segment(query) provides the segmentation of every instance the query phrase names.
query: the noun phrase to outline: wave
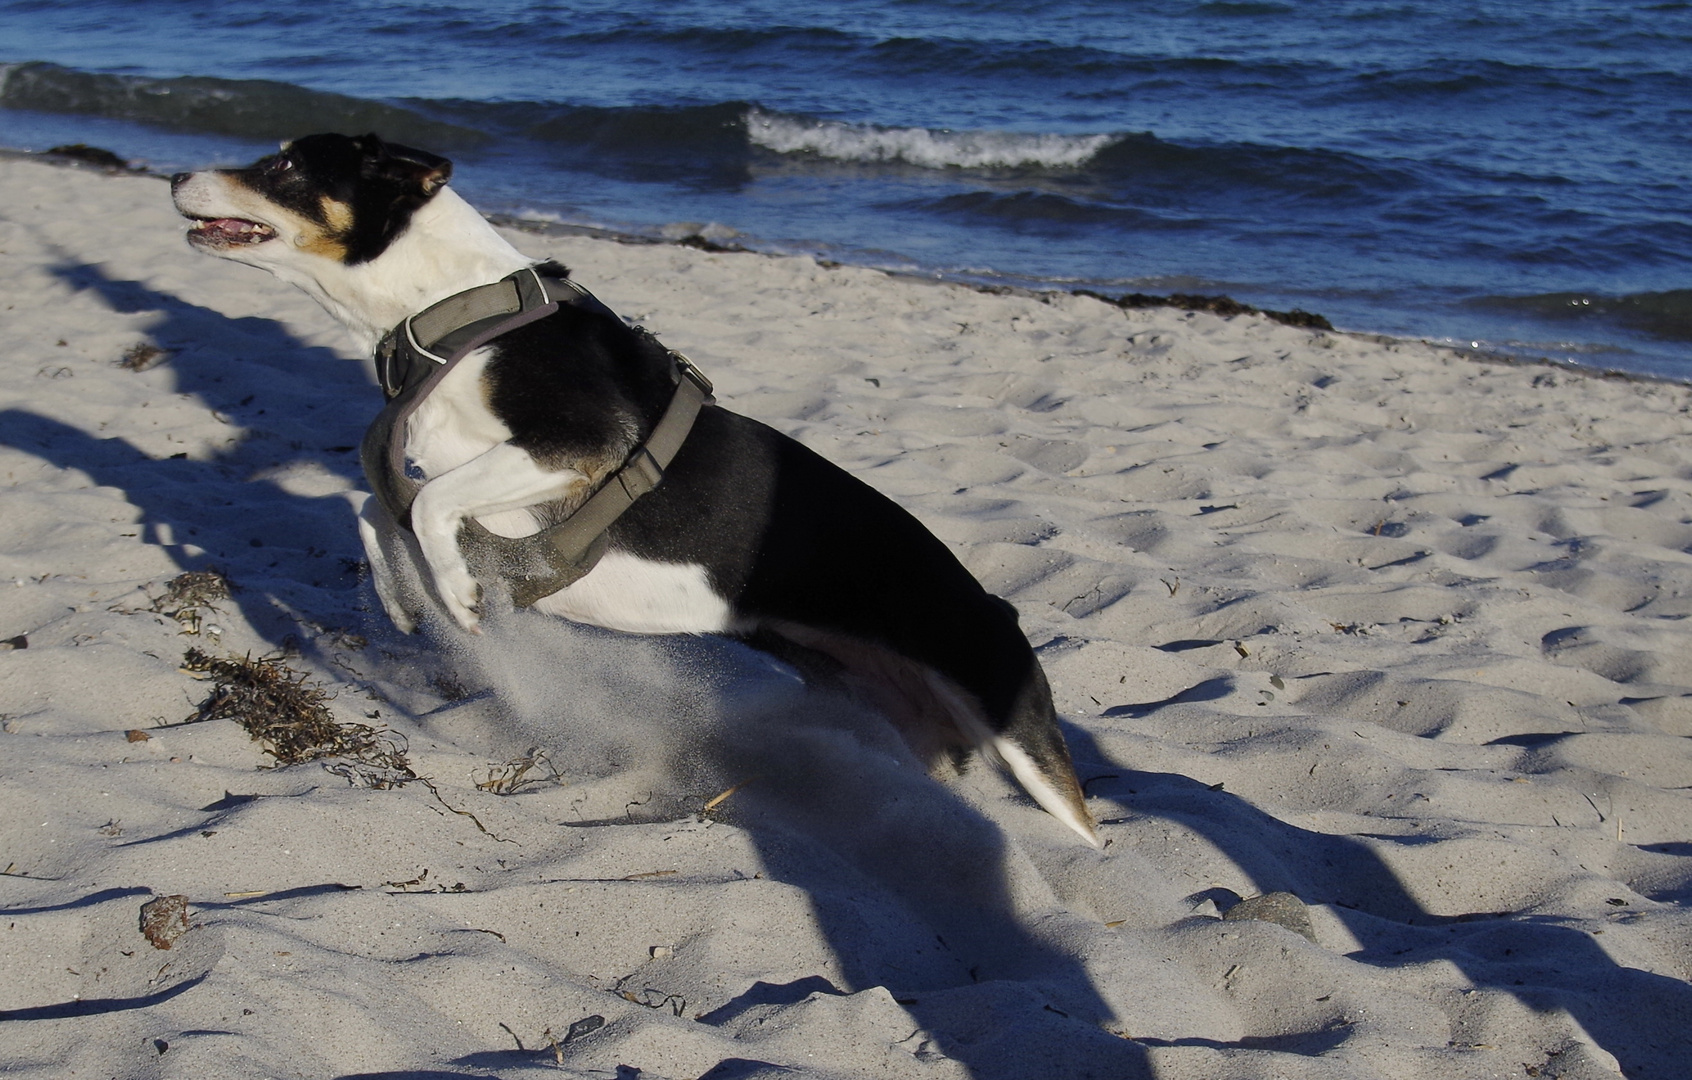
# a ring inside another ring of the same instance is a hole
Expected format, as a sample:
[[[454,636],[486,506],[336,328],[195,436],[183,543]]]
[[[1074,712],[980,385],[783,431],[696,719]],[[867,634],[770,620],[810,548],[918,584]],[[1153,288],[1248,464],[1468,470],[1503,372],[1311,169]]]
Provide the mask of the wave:
[[[1275,200],[1366,201],[1415,186],[1416,181],[1395,167],[1339,152],[1235,143],[1193,144],[1166,141],[1147,133],[1103,132],[1081,133],[938,129],[854,123],[780,111],[743,101],[667,106],[588,106],[544,101],[370,100],[274,81],[191,76],[156,78],[82,71],[42,62],[0,66],[0,107],[79,114],[266,142],[321,130],[368,132],[450,153],[478,149],[543,155],[586,172],[644,180],[740,184],[767,154],[800,169],[823,162],[964,174],[991,188],[1058,185],[1063,199],[1101,205],[1103,219],[1121,218],[1109,204],[1147,200],[1154,206],[1255,197]],[[1066,211],[1059,203],[1034,200],[996,207],[940,207],[941,211],[1080,220],[1093,210]]]
[[[1249,188],[1330,203],[1400,191],[1418,182],[1404,170],[1343,152],[1247,144],[1189,144],[1166,141],[1146,132],[1057,133],[939,129],[852,123],[772,110],[742,101],[707,105],[664,107],[573,107],[511,103],[454,103],[481,126],[547,141],[653,160],[667,154],[740,166],[754,149],[791,159],[991,174],[1011,170],[1019,181],[1047,173],[1060,180],[1092,179],[1112,189],[1237,192]]]
[[[1563,292],[1523,296],[1491,296],[1477,298],[1467,302],[1472,306],[1548,320],[1606,320],[1665,340],[1692,341],[1692,288],[1609,296],[1597,293]]]
[[[44,112],[86,115],[248,139],[277,140],[328,129],[349,132],[378,131],[392,139],[448,149],[480,145],[489,139],[484,132],[436,120],[407,107],[264,80],[236,80],[197,76],[158,78],[85,72],[42,61],[0,66],[0,106]]]
[[[1076,135],[900,128],[846,123],[771,112],[753,107],[743,117],[750,142],[781,154],[805,154],[835,160],[870,163],[897,162],[928,168],[1000,168],[1033,167],[1065,169],[1083,165],[1120,136],[1105,134]]]

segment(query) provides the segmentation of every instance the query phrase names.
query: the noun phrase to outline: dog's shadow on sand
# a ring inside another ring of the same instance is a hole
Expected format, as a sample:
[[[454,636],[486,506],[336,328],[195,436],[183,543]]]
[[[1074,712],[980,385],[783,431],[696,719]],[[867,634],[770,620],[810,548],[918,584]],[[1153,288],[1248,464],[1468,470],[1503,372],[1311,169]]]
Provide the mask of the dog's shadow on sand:
[[[879,1034],[902,1024],[905,1042],[886,1050],[892,1061],[950,1058],[981,1080],[1008,1080],[1052,1074],[1150,1078],[1144,1047],[1112,1033],[1114,1014],[1081,959],[1030,929],[1029,914],[1050,915],[1051,896],[1000,830],[954,786],[932,781],[886,720],[846,693],[806,686],[792,670],[749,646],[722,639],[623,635],[508,610],[489,619],[484,637],[448,646],[464,683],[495,688],[459,718],[425,716],[424,731],[446,723],[475,739],[479,728],[517,748],[543,739],[585,776],[571,783],[589,801],[567,825],[589,828],[615,844],[617,827],[694,819],[737,829],[754,848],[763,878],[802,890],[811,927],[772,925],[770,942],[791,939],[796,956],[816,956],[815,934],[826,942],[826,963],[790,978],[757,981],[686,1014],[731,1038],[755,1041],[780,1010],[797,1007],[843,1038],[858,1023]],[[723,911],[704,920],[726,936],[700,947],[722,952],[755,914]],[[477,1053],[454,1063],[493,1070],[539,1059],[533,1050]],[[778,1075],[779,1065],[747,1059],[723,1063],[722,1077]],[[618,988],[661,998],[677,987],[636,982]],[[885,993],[843,1000],[878,987]]]
[[[182,571],[218,569],[237,590],[218,605],[237,605],[247,622],[274,648],[293,637],[309,652],[312,640],[294,613],[345,626],[355,623],[362,555],[345,495],[309,496],[288,490],[287,474],[321,471],[360,485],[356,447],[364,421],[380,406],[380,396],[360,364],[300,341],[274,320],[230,317],[135,282],[111,278],[94,265],[68,263],[52,268],[58,278],[75,289],[95,292],[115,311],[157,315],[145,333],[164,353],[157,366],[168,372],[174,385],[156,397],[186,396],[230,427],[223,446],[156,456],[122,436],[104,437],[23,409],[0,410],[0,441],[90,479],[95,485],[119,489],[136,509],[141,541],[161,548]],[[124,421],[134,430],[151,419],[143,409]],[[156,378],[115,369],[112,378]]]
[[[1202,836],[1234,862],[1263,893],[1287,891],[1308,903],[1331,904],[1363,948],[1346,958],[1386,970],[1444,960],[1463,972],[1476,987],[1505,990],[1536,1014],[1565,1009],[1598,1045],[1614,1056],[1626,1077],[1674,1076],[1685,1071],[1692,1027],[1692,984],[1619,964],[1586,932],[1553,917],[1502,912],[1474,912],[1454,916],[1430,914],[1368,845],[1350,836],[1311,832],[1278,820],[1235,795],[1180,775],[1137,772],[1114,763],[1082,728],[1065,725],[1081,776],[1098,778],[1088,783],[1089,795],[1115,798],[1128,814],[1165,818]],[[1381,835],[1370,839],[1407,845],[1427,841],[1422,837]]]
[[[771,876],[804,889],[833,952],[842,990],[884,987],[921,1027],[901,1050],[961,1061],[978,1080],[1008,1080],[1041,1075],[1151,1077],[1143,1048],[1113,1033],[1115,1015],[1080,958],[1033,932],[1028,921],[1052,903],[1044,882],[1010,845],[1001,826],[985,817],[956,787],[930,779],[885,719],[848,697],[797,685],[763,703],[742,703],[713,747],[725,776],[758,776],[746,791],[745,813],[732,818],[754,838]],[[757,984],[700,1019],[730,1028],[763,1005],[795,1002],[824,989],[813,978],[782,985]]]
[[[785,739],[787,774],[761,777],[742,824],[760,849],[769,876],[805,890],[839,964],[833,971],[782,984],[756,983],[700,1020],[727,1030],[757,1011],[875,986],[905,987],[901,1004],[936,1035],[926,1048],[920,1037],[906,1050],[960,1060],[975,1077],[1009,1080],[1048,1070],[1054,1062],[1090,1061],[1127,1080],[1151,1075],[1141,1048],[1103,1030],[1111,1014],[1080,962],[1032,936],[1018,921],[1006,878],[1003,834],[956,795],[902,764],[888,772],[881,751],[822,723],[809,738]],[[289,470],[323,470],[362,487],[356,449],[364,426],[380,407],[380,396],[362,365],[301,341],[272,319],[230,317],[133,281],[113,279],[93,265],[68,263],[53,270],[69,286],[98,293],[114,311],[157,314],[146,333],[165,352],[172,393],[190,398],[231,425],[222,449],[162,458],[121,436],[103,437],[23,409],[0,410],[0,441],[116,490],[137,508],[142,541],[162,548],[182,571],[216,568],[238,587],[229,601],[271,646],[314,651],[310,625],[365,625],[359,580],[362,557],[352,510],[344,495],[310,496],[288,490]],[[1045,1040],[998,1040],[952,1039],[956,1016],[923,1016],[948,991],[986,984],[998,1029],[1038,1029]],[[771,763],[743,734],[717,743],[715,769],[726,775]],[[922,940],[926,955],[904,979],[884,964],[892,946],[873,939],[888,928],[903,942]],[[528,1055],[491,1052],[454,1064],[477,1069],[534,1064]],[[720,1063],[721,1080],[759,1073],[767,1064],[736,1058]],[[847,777],[837,756],[852,746],[862,767]],[[815,706],[802,697],[787,704],[802,715]],[[781,717],[787,733],[804,721]],[[399,1070],[388,1077],[437,1075]],[[693,646],[722,653],[721,642]],[[934,822],[946,822],[938,844]]]

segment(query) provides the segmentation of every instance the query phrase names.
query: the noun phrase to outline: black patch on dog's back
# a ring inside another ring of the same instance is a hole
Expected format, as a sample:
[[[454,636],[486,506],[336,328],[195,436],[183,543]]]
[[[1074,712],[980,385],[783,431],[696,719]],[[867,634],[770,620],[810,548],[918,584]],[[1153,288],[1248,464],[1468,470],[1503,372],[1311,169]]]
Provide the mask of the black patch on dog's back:
[[[489,405],[512,432],[510,442],[553,468],[594,461],[613,449],[626,455],[650,433],[673,397],[672,363],[665,348],[648,335],[603,314],[565,304],[551,316],[499,337],[483,378]]]

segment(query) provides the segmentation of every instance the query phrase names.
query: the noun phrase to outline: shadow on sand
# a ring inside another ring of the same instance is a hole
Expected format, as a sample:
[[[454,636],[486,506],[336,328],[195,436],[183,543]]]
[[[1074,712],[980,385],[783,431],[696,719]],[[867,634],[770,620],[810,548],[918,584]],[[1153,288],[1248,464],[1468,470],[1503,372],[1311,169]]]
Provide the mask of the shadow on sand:
[[[1137,772],[1113,762],[1084,731],[1070,725],[1066,730],[1082,776],[1100,776],[1087,787],[1090,795],[1116,798],[1135,813],[1173,821],[1205,838],[1249,876],[1260,892],[1288,891],[1310,904],[1331,904],[1364,948],[1346,959],[1388,970],[1443,959],[1465,973],[1475,986],[1506,991],[1536,1012],[1565,1009],[1597,1044],[1612,1054],[1630,1079],[1681,1075],[1692,1049],[1692,984],[1617,964],[1588,933],[1548,917],[1494,911],[1437,916],[1421,906],[1378,855],[1356,837],[1311,832],[1279,821],[1236,796],[1179,775]],[[1420,837],[1377,836],[1378,841],[1409,844],[1428,842]]]
[[[980,1000],[1004,1028],[1026,1028],[1025,1055],[1006,1055],[1004,1046],[938,1038],[926,1052],[958,1059],[982,1079],[1023,1077],[1055,1060],[1095,1063],[1105,1076],[1148,1077],[1141,1049],[1102,1030],[1111,1015],[1080,962],[1032,936],[1019,922],[1007,885],[1005,842],[997,828],[890,748],[864,745],[858,733],[824,724],[795,736],[793,717],[817,711],[803,694],[782,706],[781,763],[743,732],[703,752],[725,776],[780,765],[784,771],[761,782],[742,824],[765,855],[770,876],[802,888],[814,899],[817,918],[840,963],[834,972],[780,985],[756,983],[700,1021],[726,1030],[754,1010],[877,986],[895,986],[920,1023],[931,1003],[963,989],[986,988]],[[294,495],[276,478],[296,466],[322,469],[361,486],[355,446],[381,402],[365,371],[325,348],[307,346],[270,319],[229,317],[84,264],[54,270],[68,285],[97,292],[116,311],[158,313],[148,333],[167,352],[173,392],[191,397],[232,424],[227,446],[205,456],[157,458],[122,437],[101,438],[57,420],[18,409],[0,411],[0,437],[9,445],[123,493],[138,510],[143,542],[160,546],[182,570],[219,569],[239,587],[231,602],[274,649],[292,643],[311,653],[311,625],[360,624],[357,527],[345,496]],[[874,935],[900,921],[899,939],[932,941],[914,972],[893,970]],[[724,1061],[711,1076],[723,1080],[777,1067],[739,1058]],[[402,1071],[381,1076],[467,1075],[456,1073]],[[723,643],[699,643],[693,647],[723,654]],[[498,1067],[480,1055],[467,1068]]]
[[[148,335],[169,354],[163,365],[173,380],[171,392],[192,398],[230,425],[228,442],[210,454],[155,457],[121,437],[105,438],[18,408],[0,411],[0,438],[8,445],[122,491],[139,512],[142,542],[162,548],[181,570],[219,569],[238,587],[232,598],[252,627],[275,648],[294,635],[308,652],[313,634],[301,618],[347,626],[359,622],[357,581],[362,555],[347,498],[340,494],[318,497],[290,493],[279,478],[294,470],[320,470],[360,484],[355,446],[368,413],[379,407],[380,397],[364,370],[327,349],[304,345],[271,319],[231,318],[131,281],[114,280],[92,265],[64,265],[53,272],[76,289],[93,290],[118,312],[157,313]]]
[[[728,1031],[760,1010],[885,985],[934,1039],[930,1052],[963,1062],[977,1080],[1015,1080],[1034,1075],[1150,1077],[1143,1047],[1105,1031],[1112,1013],[1079,960],[1033,935],[1020,918],[1003,833],[954,793],[921,777],[895,747],[797,692],[763,718],[781,733],[762,743],[757,728],[719,736],[706,753],[712,770],[726,776],[763,775],[734,821],[754,838],[773,877],[805,890],[839,963],[837,972],[779,984],[756,983],[698,1019]],[[140,511],[145,541],[162,546],[183,570],[216,566],[245,589],[234,597],[252,627],[278,648],[303,622],[358,622],[358,537],[346,498],[294,495],[271,476],[302,463],[360,484],[354,446],[380,401],[365,372],[326,349],[305,346],[269,319],[234,319],[80,264],[56,272],[75,287],[96,290],[118,311],[159,313],[150,334],[169,352],[176,389],[229,418],[239,436],[208,459],[157,459],[120,438],[105,439],[18,409],[0,413],[5,443],[126,493]],[[1133,788],[1132,812],[1168,818],[1207,837],[1265,891],[1284,890],[1337,908],[1365,949],[1349,958],[1381,969],[1447,959],[1479,985],[1504,989],[1535,1010],[1564,1008],[1634,1077],[1672,1076],[1684,1067],[1692,1018],[1692,985],[1618,965],[1584,933],[1548,919],[1487,913],[1451,918],[1427,913],[1369,847],[1353,838],[1308,832],[1278,821],[1236,797],[1180,776],[1138,773],[1111,762],[1083,731],[1068,729],[1082,775],[1102,774],[1088,793],[1112,798]],[[779,1066],[734,1057],[707,1074],[716,1080],[778,1075]],[[902,941],[932,940],[933,948],[895,960],[880,940],[892,926]],[[957,1037],[959,1015],[971,1012],[985,1029],[1016,1032],[1015,1039]],[[457,1063],[467,1069],[530,1066],[507,1051]],[[466,1072],[400,1071],[362,1077],[461,1077]],[[1192,1042],[1227,1049],[1266,1049],[1262,1039],[1227,1044]],[[1327,1045],[1277,1044],[1272,1048],[1318,1055]]]

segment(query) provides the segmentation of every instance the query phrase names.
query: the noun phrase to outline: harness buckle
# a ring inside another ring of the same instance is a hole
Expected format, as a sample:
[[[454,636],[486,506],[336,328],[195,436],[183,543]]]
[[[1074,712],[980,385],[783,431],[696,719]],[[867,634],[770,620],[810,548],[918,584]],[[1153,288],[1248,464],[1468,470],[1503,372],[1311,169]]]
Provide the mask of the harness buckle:
[[[516,288],[520,311],[526,312],[553,302],[544,283],[545,282],[532,264],[506,278],[511,281]]]
[[[669,350],[669,354],[675,363],[680,374],[695,385],[707,399],[712,398],[714,391],[714,385],[690,359],[679,351]]]
[[[405,332],[407,343],[412,351],[438,365],[443,365],[447,364],[447,359],[428,350],[417,340],[413,328],[414,315],[404,320],[402,324]]]
[[[617,479],[631,502],[655,489],[664,476],[663,470],[646,445],[642,444],[632,455],[617,475]]]

